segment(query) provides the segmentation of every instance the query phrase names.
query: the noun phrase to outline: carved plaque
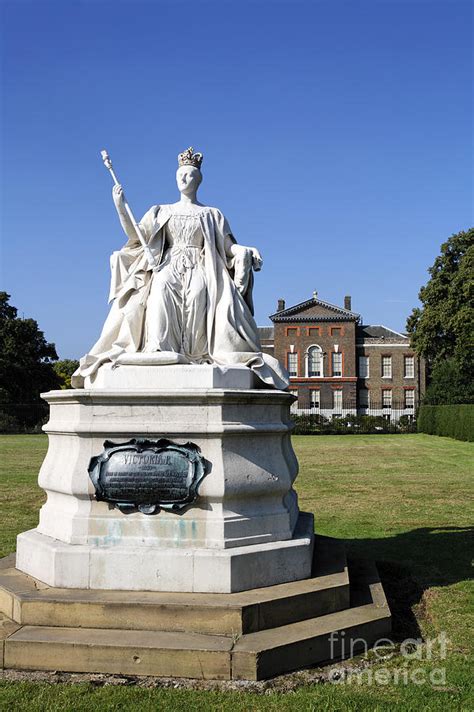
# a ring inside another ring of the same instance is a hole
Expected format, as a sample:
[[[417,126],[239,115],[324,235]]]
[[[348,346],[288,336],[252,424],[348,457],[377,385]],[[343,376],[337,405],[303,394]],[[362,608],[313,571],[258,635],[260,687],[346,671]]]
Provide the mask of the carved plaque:
[[[108,502],[124,512],[140,511],[146,514],[154,514],[162,508],[178,512],[195,500],[198,495],[197,488],[206,473],[205,461],[198,446],[189,442],[182,446],[166,439],[161,439],[156,441],[133,439],[122,444],[105,441],[103,452],[98,456],[92,458],[88,470],[95,488],[97,500]]]

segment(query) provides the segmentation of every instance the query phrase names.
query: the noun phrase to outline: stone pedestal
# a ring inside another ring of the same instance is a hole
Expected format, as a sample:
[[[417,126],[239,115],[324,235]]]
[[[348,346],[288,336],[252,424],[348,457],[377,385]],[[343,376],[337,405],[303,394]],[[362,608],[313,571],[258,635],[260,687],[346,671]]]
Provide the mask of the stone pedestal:
[[[286,392],[254,388],[252,371],[244,367],[123,365],[118,368],[102,367],[95,381],[82,390],[54,391],[44,395],[50,406],[50,420],[44,428],[49,437],[49,449],[40,472],[39,484],[48,494],[37,529],[18,535],[16,568],[52,586],[67,588],[228,593],[304,579],[310,576],[313,544],[313,516],[300,514],[293,485],[298,469],[290,438],[289,406],[293,398]],[[104,502],[98,502],[88,472],[89,460],[102,452],[104,441],[124,442],[134,438],[158,439],[163,437],[182,444],[191,441],[199,446],[210,467],[199,487],[199,498],[181,514],[163,511],[151,516],[140,512],[126,514]]]
[[[16,570],[14,555],[0,561],[0,640],[4,654],[0,658],[0,668],[19,670],[43,670],[228,680],[259,680],[308,666],[334,663],[343,657],[366,652],[368,645],[390,635],[390,612],[375,566],[365,561],[348,563],[341,541],[316,536],[313,573],[305,580],[229,594],[107,591],[53,588]]]

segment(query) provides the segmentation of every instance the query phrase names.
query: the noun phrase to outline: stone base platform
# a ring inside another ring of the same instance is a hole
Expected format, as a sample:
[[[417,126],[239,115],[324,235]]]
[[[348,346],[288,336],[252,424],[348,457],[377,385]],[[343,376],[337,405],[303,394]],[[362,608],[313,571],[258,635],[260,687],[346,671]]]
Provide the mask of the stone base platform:
[[[122,589],[133,591],[183,591],[205,593],[230,593],[297,580],[310,571],[313,545],[314,518],[312,514],[300,512],[293,536],[290,540],[222,549],[199,548],[191,549],[110,545],[111,546],[74,545],[46,536],[35,529],[21,533],[17,538],[17,565],[20,570],[54,587],[115,590],[119,581]]]
[[[0,561],[0,664],[4,669],[45,670],[230,680],[237,679],[259,680],[313,665],[331,662],[358,652],[391,632],[390,612],[374,565],[364,562],[347,563],[344,548],[337,540],[316,536],[313,575],[307,579],[238,593],[222,594],[106,591],[52,588],[17,570],[14,555]]]
[[[159,352],[155,354],[140,353],[136,354],[127,354],[120,357],[114,365],[109,363],[103,364],[93,378],[86,377],[84,385],[86,389],[109,389],[121,391],[141,389],[150,390],[168,390],[172,389],[180,392],[198,388],[223,388],[237,390],[253,389],[258,386],[258,379],[250,368],[236,365],[228,367],[211,365],[196,365],[181,363],[159,367],[165,362],[169,363],[170,359],[166,357],[166,352]],[[179,354],[173,354],[174,358],[179,358]]]

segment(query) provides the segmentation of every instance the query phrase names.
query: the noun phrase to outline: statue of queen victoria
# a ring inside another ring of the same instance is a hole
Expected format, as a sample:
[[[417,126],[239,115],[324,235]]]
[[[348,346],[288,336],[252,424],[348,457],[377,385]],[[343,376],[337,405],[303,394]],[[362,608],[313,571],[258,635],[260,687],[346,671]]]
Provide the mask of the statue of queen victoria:
[[[80,366],[71,379],[73,387],[83,387],[85,377],[93,377],[101,365],[111,361],[114,366],[124,363],[158,364],[215,364],[221,366],[244,365],[252,369],[265,384],[281,389],[288,387],[288,377],[276,359],[262,353],[252,304],[253,271],[261,270],[262,260],[257,248],[238,245],[226,219],[218,209],[200,204],[195,196],[202,180],[201,166],[203,157],[191,147],[178,156],[177,185],[182,197],[175,204],[151,206],[136,227],[126,209],[122,186],[117,183],[113,190],[113,198],[123,229],[129,239],[124,247],[111,255],[111,285],[109,299],[111,308],[98,341],[80,361]]]

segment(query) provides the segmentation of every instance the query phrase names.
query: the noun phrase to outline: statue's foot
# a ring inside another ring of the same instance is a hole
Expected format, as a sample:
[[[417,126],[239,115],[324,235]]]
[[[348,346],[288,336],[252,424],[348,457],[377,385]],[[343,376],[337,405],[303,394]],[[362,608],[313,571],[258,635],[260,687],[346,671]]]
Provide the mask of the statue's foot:
[[[148,352],[126,353],[120,355],[115,362],[118,365],[142,365],[146,366],[151,365],[165,365],[186,364],[190,362],[184,355],[170,351],[157,351],[153,352]]]

